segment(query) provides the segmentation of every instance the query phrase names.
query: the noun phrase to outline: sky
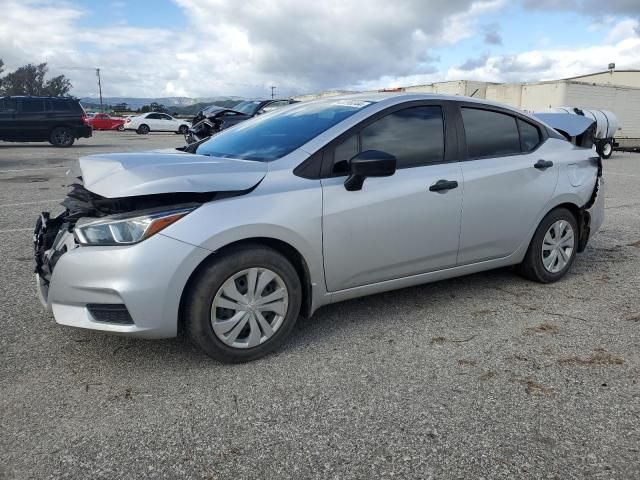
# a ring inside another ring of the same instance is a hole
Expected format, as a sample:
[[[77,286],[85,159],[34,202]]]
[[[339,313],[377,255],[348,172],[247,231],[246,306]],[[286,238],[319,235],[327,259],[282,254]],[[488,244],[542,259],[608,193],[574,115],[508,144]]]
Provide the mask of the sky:
[[[0,0],[0,55],[7,71],[28,63],[48,62],[51,75],[65,74],[73,84],[72,94],[79,97],[98,96],[95,68],[100,66],[104,96],[149,97],[185,96],[190,97],[238,96],[268,97],[274,84],[278,96],[289,96],[335,89],[358,90],[395,87],[463,79],[502,82],[550,80],[605,70],[611,61],[620,69],[640,69],[640,0],[323,0],[312,2],[289,0]]]

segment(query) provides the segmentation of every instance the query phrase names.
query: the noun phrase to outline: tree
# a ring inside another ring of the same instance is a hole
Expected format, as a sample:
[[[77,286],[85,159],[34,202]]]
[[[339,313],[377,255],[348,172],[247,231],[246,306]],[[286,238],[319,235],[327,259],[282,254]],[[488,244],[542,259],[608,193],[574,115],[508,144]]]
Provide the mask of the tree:
[[[152,102],[148,105],[143,105],[138,111],[141,113],[155,112],[166,113],[168,112],[168,110],[163,104],[159,104],[156,102]]]
[[[68,94],[72,87],[71,82],[63,75],[57,76],[45,81],[45,77],[48,71],[47,63],[42,63],[38,65],[28,64],[1,78],[0,79],[0,94],[7,95],[34,95],[57,96],[64,96]],[[2,70],[2,63],[0,63],[0,73]]]
[[[168,111],[166,107],[162,104],[158,104],[157,102],[152,102],[150,105],[151,111],[163,113],[165,113]]]

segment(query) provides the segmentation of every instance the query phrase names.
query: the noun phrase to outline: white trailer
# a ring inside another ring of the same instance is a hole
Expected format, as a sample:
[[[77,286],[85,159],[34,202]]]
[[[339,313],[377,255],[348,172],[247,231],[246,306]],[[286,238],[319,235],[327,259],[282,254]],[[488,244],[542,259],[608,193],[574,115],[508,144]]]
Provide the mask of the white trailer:
[[[615,148],[621,150],[640,151],[640,88],[622,86],[598,84],[563,80],[548,82],[543,82],[531,84],[523,84],[522,88],[521,103],[518,107],[528,111],[543,111],[548,109],[565,105],[571,105],[580,109],[596,111],[601,110],[613,112],[618,120],[618,130],[613,134]]]

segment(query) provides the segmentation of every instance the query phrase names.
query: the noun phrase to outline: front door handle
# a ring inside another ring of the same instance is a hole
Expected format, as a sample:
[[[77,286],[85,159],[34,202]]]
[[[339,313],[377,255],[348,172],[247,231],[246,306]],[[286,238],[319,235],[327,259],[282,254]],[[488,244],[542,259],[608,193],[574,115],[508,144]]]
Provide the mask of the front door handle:
[[[553,162],[551,161],[544,160],[540,159],[534,164],[534,168],[541,170],[545,170],[553,166]]]
[[[429,187],[429,190],[433,192],[442,192],[457,188],[459,182],[442,179]]]

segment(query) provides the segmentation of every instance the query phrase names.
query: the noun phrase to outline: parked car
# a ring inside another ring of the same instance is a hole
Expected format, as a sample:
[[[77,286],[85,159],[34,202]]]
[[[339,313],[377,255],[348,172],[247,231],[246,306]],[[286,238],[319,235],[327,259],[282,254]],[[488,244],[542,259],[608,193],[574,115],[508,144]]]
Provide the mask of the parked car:
[[[560,281],[603,222],[604,198],[601,161],[592,150],[573,145],[551,127],[516,109],[468,98],[433,95],[369,94],[307,102],[255,118],[212,137],[199,147],[196,154],[151,152],[97,155],[81,158],[69,177],[79,179],[64,203],[65,211],[54,218],[46,213],[37,221],[35,239],[38,290],[42,301],[60,324],[143,337],[172,337],[180,325],[207,354],[224,362],[255,360],[278,347],[291,331],[299,315],[308,316],[323,305],[357,297],[511,265],[531,280],[544,283]]]
[[[70,147],[78,137],[91,138],[92,130],[88,118],[78,100],[69,98],[26,96],[0,97],[0,140],[15,142],[38,142],[47,141],[58,147]]]
[[[164,113],[155,112],[151,112],[135,116],[125,119],[124,130],[134,130],[139,134],[147,134],[151,132],[173,132],[185,135],[188,131],[190,125],[187,121],[176,119],[169,115]]]
[[[186,137],[187,143],[190,144],[205,140],[214,134],[225,129],[247,120],[252,117],[298,102],[292,99],[271,99],[267,100],[244,101],[235,106],[231,109],[214,105],[208,107],[199,112],[192,121],[192,125]]]
[[[95,115],[88,121],[92,126],[94,130],[116,130],[123,131],[124,127],[125,119],[118,117],[113,117],[107,114],[100,113]]]

